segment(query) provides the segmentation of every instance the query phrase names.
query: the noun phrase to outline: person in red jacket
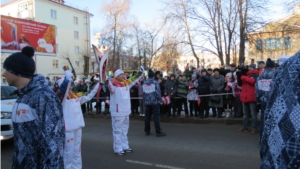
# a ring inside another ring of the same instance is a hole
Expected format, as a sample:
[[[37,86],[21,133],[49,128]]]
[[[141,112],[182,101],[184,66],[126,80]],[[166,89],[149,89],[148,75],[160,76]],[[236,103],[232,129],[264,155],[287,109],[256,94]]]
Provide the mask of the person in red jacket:
[[[258,76],[258,70],[256,69],[254,64],[250,64],[248,68],[248,71],[246,75],[242,76],[241,75],[242,86],[242,90],[240,95],[240,99],[243,105],[243,124],[242,128],[238,129],[238,131],[248,132],[248,127],[249,113],[251,113],[252,119],[252,129],[251,134],[256,134],[257,132],[256,127],[257,129],[257,113],[256,108],[255,89],[256,79]]]

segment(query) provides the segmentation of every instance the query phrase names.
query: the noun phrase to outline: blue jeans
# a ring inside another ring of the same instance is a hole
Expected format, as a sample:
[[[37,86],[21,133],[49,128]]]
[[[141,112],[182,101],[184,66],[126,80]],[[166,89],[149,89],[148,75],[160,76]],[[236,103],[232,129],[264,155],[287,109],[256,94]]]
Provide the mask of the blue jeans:
[[[145,133],[150,132],[150,124],[152,114],[153,116],[153,117],[155,128],[157,134],[160,134],[162,131],[160,127],[160,120],[159,116],[160,112],[160,108],[159,104],[155,104],[157,105],[144,105],[145,115]]]
[[[252,120],[252,129],[256,129],[257,127],[257,116],[256,103],[254,102],[252,103],[243,103],[243,128],[248,128],[249,115],[251,112]]]

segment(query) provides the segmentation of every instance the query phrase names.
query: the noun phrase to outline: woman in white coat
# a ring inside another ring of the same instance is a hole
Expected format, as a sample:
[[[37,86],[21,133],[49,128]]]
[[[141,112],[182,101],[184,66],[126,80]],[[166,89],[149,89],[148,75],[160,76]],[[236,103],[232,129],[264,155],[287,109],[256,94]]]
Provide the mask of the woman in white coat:
[[[99,82],[88,95],[84,96],[83,93],[73,93],[72,89],[74,85],[72,82],[72,78],[73,74],[72,74],[67,66],[64,66],[63,68],[65,72],[65,78],[59,79],[58,83],[60,87],[59,90],[58,95],[62,102],[64,119],[65,123],[65,138],[64,159],[64,163],[65,169],[82,169],[81,147],[82,129],[85,125],[81,108],[81,104],[83,104],[89,101],[94,97],[97,92],[99,86]]]
[[[114,73],[114,78],[109,81],[109,87],[111,95],[110,96],[110,107],[112,120],[113,138],[114,142],[113,147],[115,153],[120,156],[125,155],[125,152],[131,152],[133,151],[129,146],[127,135],[129,127],[129,116],[131,112],[130,95],[130,88],[138,82],[142,78],[143,74],[141,71],[128,79],[127,80],[124,73],[121,69],[117,69]]]

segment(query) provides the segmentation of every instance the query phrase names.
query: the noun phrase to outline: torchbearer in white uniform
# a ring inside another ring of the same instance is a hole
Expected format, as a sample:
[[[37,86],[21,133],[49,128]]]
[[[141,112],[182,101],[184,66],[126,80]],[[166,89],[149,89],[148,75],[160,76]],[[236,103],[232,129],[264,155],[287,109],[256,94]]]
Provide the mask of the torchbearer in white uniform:
[[[130,88],[138,82],[143,76],[144,69],[141,66],[140,72],[133,76],[128,79],[126,79],[124,72],[120,69],[115,70],[114,75],[115,77],[111,80],[109,80],[110,98],[110,107],[112,120],[113,138],[114,143],[113,144],[113,148],[115,153],[120,156],[125,155],[125,152],[129,153],[133,151],[129,146],[127,135],[129,127],[129,116],[131,112],[130,93]]]
[[[81,149],[82,129],[85,125],[81,108],[81,104],[83,104],[87,102],[93,98],[97,92],[99,86],[99,82],[88,95],[84,96],[82,92],[74,93],[72,92],[72,88],[74,84],[71,84],[73,74],[72,74],[67,66],[64,66],[63,68],[65,72],[65,78],[59,79],[58,83],[60,87],[57,94],[62,102],[65,127],[65,140],[64,159],[64,163],[65,169],[82,169]]]

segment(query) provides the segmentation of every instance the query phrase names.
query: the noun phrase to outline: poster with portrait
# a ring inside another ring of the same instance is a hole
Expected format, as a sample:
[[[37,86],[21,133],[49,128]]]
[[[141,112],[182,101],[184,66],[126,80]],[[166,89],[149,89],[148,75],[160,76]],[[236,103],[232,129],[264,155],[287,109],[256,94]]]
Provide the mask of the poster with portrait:
[[[56,55],[56,47],[55,30],[55,26],[23,19],[15,18],[1,15],[1,52],[14,52],[21,51],[22,48],[26,46],[32,46],[36,50],[36,54],[47,55]]]

